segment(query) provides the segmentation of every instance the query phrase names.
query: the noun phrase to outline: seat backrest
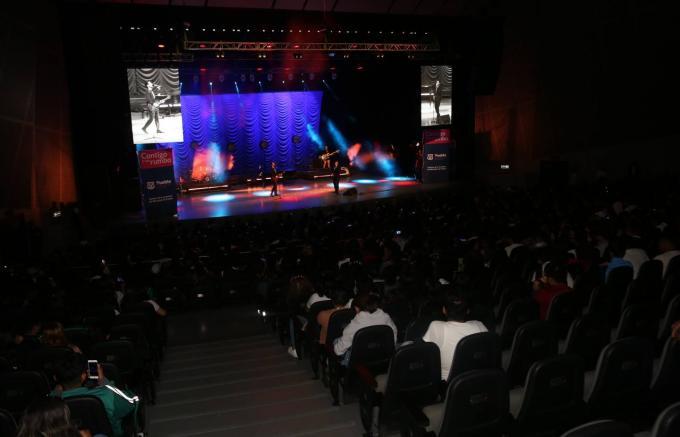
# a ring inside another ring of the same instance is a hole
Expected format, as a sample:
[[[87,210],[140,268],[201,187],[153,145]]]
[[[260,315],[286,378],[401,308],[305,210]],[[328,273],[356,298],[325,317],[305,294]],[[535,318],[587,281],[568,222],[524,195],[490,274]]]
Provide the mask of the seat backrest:
[[[539,361],[533,364],[527,376],[523,400],[515,423],[517,435],[523,435],[546,434],[555,435],[582,422],[585,414],[585,404],[583,400],[584,373],[583,362],[578,356],[570,355],[562,355]]]
[[[7,437],[15,437],[18,430],[17,425],[12,415],[9,411],[0,408],[0,436]]]
[[[579,356],[583,359],[585,370],[590,370],[595,368],[601,352],[604,347],[609,343],[610,337],[610,332],[609,328],[605,322],[596,316],[592,315],[587,315],[576,319],[572,322],[567,336],[564,353]]]
[[[47,380],[42,373],[33,371],[18,371],[14,372],[8,372],[0,374],[0,408],[6,409],[11,413],[16,416],[24,411],[28,405],[38,398],[45,396],[49,393],[50,388]]]
[[[476,435],[488,437],[500,437],[506,430],[509,417],[509,395],[507,379],[503,370],[476,370],[464,373],[454,378],[449,384],[445,402],[440,436],[461,436]]]
[[[653,377],[651,388],[652,398],[656,404],[663,408],[673,403],[680,401],[680,340],[669,337],[666,342],[662,353],[657,372]]]
[[[116,325],[111,328],[109,339],[112,340],[126,340],[134,343],[136,347],[148,347],[148,343],[143,326],[136,324],[123,324],[119,325]]]
[[[666,270],[666,276],[680,274],[680,257],[676,256],[669,261]]]
[[[658,319],[656,307],[648,304],[637,304],[628,306],[623,312],[614,336],[614,341],[628,337],[637,336],[646,338],[655,342],[658,329]]]
[[[376,373],[387,370],[388,364],[394,353],[395,347],[394,331],[388,325],[375,325],[359,329],[355,334],[352,343],[350,358],[348,365],[351,368],[357,365],[361,365]]]
[[[132,342],[125,340],[116,340],[94,344],[92,354],[99,362],[109,362],[115,364],[121,373],[127,373],[135,370],[141,368],[141,362],[135,350],[135,346]]]
[[[671,330],[672,324],[680,319],[680,295],[673,298],[669,303],[666,310],[660,326],[659,331],[657,335],[657,341],[663,343],[671,334]]]
[[[494,369],[501,369],[501,355],[500,338],[494,332],[482,332],[463,337],[458,343],[455,350],[449,374],[447,380],[450,381],[458,375],[471,370]]]
[[[607,301],[607,315],[611,325],[615,324],[618,320],[621,312],[620,305],[624,298],[629,285],[633,278],[633,268],[625,266],[613,269],[609,274],[605,285]]]
[[[580,309],[578,305],[578,300],[576,294],[572,292],[568,292],[559,294],[553,297],[549,306],[546,320],[550,322],[555,326],[556,332],[559,338],[564,338],[567,334],[571,323],[578,313]]]
[[[663,283],[664,283],[663,288],[661,299],[661,307],[665,308],[668,304],[675,296],[680,295],[680,272],[673,273],[667,273]]]
[[[611,343],[604,348],[598,361],[593,387],[587,397],[587,402],[591,417],[600,418],[606,417],[624,420],[628,420],[639,413],[641,405],[648,400],[649,390],[652,375],[653,347],[649,341],[640,337],[629,337]]]
[[[675,437],[680,436],[680,402],[672,405],[665,409],[658,417],[653,427],[651,437]]]
[[[522,325],[517,331],[512,344],[507,372],[510,386],[523,385],[525,381],[528,371],[535,362],[552,357],[558,353],[558,342],[553,325],[546,321],[534,321]]]
[[[317,319],[318,314],[322,311],[328,310],[334,307],[332,301],[328,300],[320,301],[313,303],[308,311],[307,315],[307,319],[308,323],[305,329],[307,334],[309,334],[313,339],[318,340],[320,333],[320,328]]]
[[[420,406],[434,403],[439,395],[441,384],[441,367],[439,349],[434,343],[424,342],[417,342],[400,347],[395,353],[390,362],[385,390],[385,394],[380,413],[383,417],[400,412],[402,403],[406,401],[413,406]]]
[[[631,427],[626,423],[609,420],[600,420],[587,423],[574,428],[564,433],[561,437],[634,437]]]
[[[98,397],[92,396],[76,396],[63,399],[70,411],[72,423],[80,429],[89,429],[92,435],[102,434],[108,436],[113,436],[114,434],[103,403]]]
[[[530,321],[539,319],[539,311],[538,306],[533,299],[519,299],[510,303],[503,314],[500,327],[501,347],[506,348],[512,343],[515,333],[520,326]]]
[[[329,319],[326,342],[327,345],[332,345],[335,339],[341,337],[344,329],[356,315],[356,311],[352,308],[340,310],[332,313]]]

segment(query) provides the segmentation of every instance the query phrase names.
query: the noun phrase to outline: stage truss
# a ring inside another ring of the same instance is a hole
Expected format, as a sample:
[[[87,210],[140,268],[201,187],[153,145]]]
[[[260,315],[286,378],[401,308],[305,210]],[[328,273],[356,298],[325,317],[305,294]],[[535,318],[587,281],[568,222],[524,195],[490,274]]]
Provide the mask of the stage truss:
[[[372,43],[350,42],[343,43],[337,42],[276,42],[272,41],[266,42],[224,41],[201,41],[185,40],[184,49],[191,51],[247,52],[402,52],[407,53],[430,52],[436,52],[440,49],[438,43]]]

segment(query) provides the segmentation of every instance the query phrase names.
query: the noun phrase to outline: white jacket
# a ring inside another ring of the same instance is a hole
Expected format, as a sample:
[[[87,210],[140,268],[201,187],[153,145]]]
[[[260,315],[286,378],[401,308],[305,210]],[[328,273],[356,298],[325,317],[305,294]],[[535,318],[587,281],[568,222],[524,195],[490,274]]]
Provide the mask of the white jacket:
[[[364,311],[359,312],[345,328],[341,337],[336,339],[334,343],[334,350],[337,355],[341,355],[351,348],[354,336],[360,329],[371,326],[380,325],[387,325],[393,330],[395,343],[397,338],[397,328],[389,315],[380,309],[377,309],[375,312],[371,313]]]

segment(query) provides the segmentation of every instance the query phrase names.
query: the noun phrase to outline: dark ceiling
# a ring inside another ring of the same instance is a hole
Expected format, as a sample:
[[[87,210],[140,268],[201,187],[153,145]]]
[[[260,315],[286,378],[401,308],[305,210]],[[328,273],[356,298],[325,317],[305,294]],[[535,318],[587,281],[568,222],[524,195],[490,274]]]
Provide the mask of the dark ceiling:
[[[497,0],[99,0],[99,2],[108,3],[171,6],[181,6],[271,10],[305,11],[322,12],[358,13],[390,14],[397,15],[421,15],[452,16],[477,14],[481,11],[495,8],[501,2]]]

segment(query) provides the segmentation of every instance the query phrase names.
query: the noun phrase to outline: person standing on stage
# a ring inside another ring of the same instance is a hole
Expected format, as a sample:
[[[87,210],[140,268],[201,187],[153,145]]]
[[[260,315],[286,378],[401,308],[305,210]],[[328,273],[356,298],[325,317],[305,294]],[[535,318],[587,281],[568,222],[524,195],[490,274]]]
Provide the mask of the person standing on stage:
[[[339,190],[340,174],[341,170],[338,159],[334,162],[334,166],[332,172],[332,180],[334,188],[335,194],[339,194]]]
[[[322,169],[329,169],[331,168],[330,161],[330,154],[328,146],[325,146],[324,153],[321,155],[323,163]]]
[[[147,133],[147,129],[152,122],[154,122],[158,133],[164,133],[160,130],[159,119],[159,109],[156,104],[156,96],[154,92],[154,87],[158,87],[158,85],[154,85],[151,81],[147,81],[147,90],[145,95],[145,99],[147,107],[149,113],[149,117],[146,123],[142,129],[145,134]]]
[[[433,97],[434,99],[434,105],[437,118],[438,120],[440,116],[440,110],[439,112],[440,105],[443,95],[442,85],[441,84],[439,80],[436,80],[434,87]]]
[[[278,176],[277,171],[276,164],[277,163],[273,162],[271,164],[271,168],[272,188],[270,193],[270,197],[275,196],[280,196],[278,192]]]
[[[422,182],[422,177],[423,155],[423,150],[419,143],[417,143],[416,146],[416,156],[414,168],[415,172],[416,179],[420,182]]]

